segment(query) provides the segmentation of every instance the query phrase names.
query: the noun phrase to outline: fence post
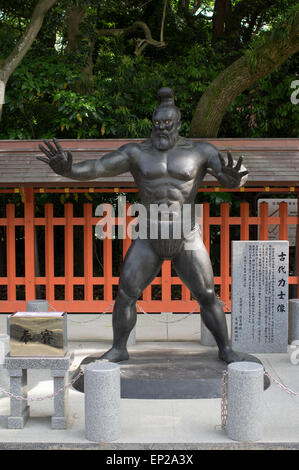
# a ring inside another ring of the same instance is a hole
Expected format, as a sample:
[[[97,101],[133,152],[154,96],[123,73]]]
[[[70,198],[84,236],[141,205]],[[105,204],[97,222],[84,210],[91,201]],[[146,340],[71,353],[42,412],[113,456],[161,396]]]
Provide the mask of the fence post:
[[[221,203],[221,222],[220,245],[220,266],[221,288],[220,297],[226,302],[228,303],[230,297],[229,292],[229,288],[230,284],[229,279],[230,246],[229,219],[229,203]]]
[[[15,208],[14,204],[7,204],[6,206],[7,224],[6,228],[7,250],[7,297],[8,301],[16,301],[16,264],[15,241],[15,219],[14,221],[15,213]]]
[[[92,204],[86,202],[84,205],[84,273],[85,283],[84,300],[89,302],[93,301],[93,286],[92,282],[93,276],[93,238],[92,213]]]
[[[73,225],[72,221],[73,217],[73,205],[69,203],[66,203],[64,209],[65,207],[65,241],[64,239],[65,247],[65,300],[71,302],[73,301],[73,281],[74,267],[73,238]]]
[[[35,290],[35,237],[34,214],[34,191],[32,187],[28,188],[25,188],[24,212],[24,216],[25,245],[25,288],[26,292],[25,295],[26,300],[30,300],[35,299],[36,295]]]
[[[287,222],[288,212],[288,206],[286,202],[280,202],[279,207],[279,216],[280,220],[279,227],[279,240],[288,240],[288,226]]]
[[[241,218],[240,233],[240,240],[247,241],[249,240],[249,203],[247,202],[242,202],[240,205],[240,214]]]
[[[54,239],[53,216],[53,204],[47,203],[45,205],[45,263],[46,285],[46,297],[51,304],[55,300],[54,285]]]
[[[260,234],[259,239],[262,240],[268,240],[268,223],[269,225],[268,218],[268,203],[264,202],[263,201],[260,205]]]

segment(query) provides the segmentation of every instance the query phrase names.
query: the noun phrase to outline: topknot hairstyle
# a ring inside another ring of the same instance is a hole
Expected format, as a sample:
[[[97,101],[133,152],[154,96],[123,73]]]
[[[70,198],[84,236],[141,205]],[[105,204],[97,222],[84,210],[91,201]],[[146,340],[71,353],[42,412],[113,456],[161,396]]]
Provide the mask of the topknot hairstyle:
[[[157,94],[161,101],[154,112],[161,108],[173,108],[176,112],[178,116],[178,120],[182,119],[181,118],[181,114],[179,108],[175,105],[174,100],[174,94],[172,89],[168,87],[163,87],[159,89]]]

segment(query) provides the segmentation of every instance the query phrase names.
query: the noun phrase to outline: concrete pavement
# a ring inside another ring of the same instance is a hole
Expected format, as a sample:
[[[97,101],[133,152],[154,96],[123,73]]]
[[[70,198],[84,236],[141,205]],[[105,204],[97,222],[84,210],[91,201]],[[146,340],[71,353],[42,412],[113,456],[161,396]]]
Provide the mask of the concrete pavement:
[[[69,427],[65,430],[52,430],[50,420],[53,408],[52,399],[30,402],[30,418],[22,430],[7,429],[7,417],[10,412],[10,398],[3,396],[0,400],[0,449],[95,449],[99,450],[122,449],[166,449],[299,449],[299,396],[293,396],[273,382],[270,388],[264,392],[265,413],[261,418],[264,422],[264,433],[261,441],[250,443],[241,443],[230,440],[221,428],[221,399],[161,400],[121,399],[121,434],[119,439],[112,443],[94,443],[85,439],[84,408],[84,395],[71,388],[69,392]],[[299,367],[291,364],[288,354],[255,354],[262,362],[267,372],[285,386],[299,393]],[[182,348],[186,351],[191,350],[206,351],[211,348],[202,346],[196,341],[137,341],[136,345],[130,347],[131,352],[151,348],[161,348],[161,355],[166,347]],[[53,392],[51,376],[48,371],[32,371],[28,373],[29,397],[42,397]],[[106,340],[99,342],[73,341],[69,343],[69,350],[74,351],[75,357],[71,370],[75,370],[85,356],[109,348],[110,342]]]

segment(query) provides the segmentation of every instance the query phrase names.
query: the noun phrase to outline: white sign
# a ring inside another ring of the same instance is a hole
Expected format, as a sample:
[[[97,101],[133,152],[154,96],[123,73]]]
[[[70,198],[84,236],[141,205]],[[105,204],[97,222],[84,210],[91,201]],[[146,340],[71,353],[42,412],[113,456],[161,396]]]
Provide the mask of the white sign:
[[[287,352],[288,342],[288,300],[289,246],[288,241],[232,241],[232,345],[234,350],[250,353],[262,353]]]

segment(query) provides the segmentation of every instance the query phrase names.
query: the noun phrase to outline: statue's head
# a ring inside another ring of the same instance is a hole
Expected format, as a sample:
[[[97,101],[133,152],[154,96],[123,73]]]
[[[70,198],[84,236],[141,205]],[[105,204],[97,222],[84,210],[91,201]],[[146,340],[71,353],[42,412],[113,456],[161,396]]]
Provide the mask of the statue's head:
[[[179,136],[179,132],[181,125],[181,113],[174,103],[174,95],[172,90],[167,87],[163,87],[158,91],[158,95],[161,101],[161,102],[154,111],[152,120],[153,122],[153,127],[151,137],[152,142],[155,148],[159,150],[168,150],[174,146]]]

